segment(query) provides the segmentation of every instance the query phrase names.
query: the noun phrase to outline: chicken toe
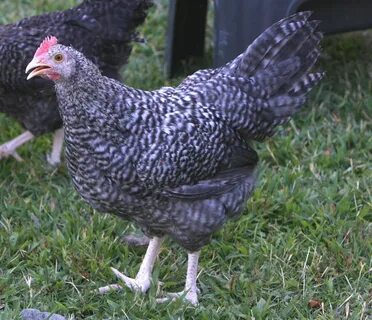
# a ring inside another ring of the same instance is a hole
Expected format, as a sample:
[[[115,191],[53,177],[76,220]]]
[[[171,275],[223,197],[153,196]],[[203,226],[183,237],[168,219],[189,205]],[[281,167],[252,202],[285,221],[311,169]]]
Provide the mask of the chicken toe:
[[[149,288],[151,284],[151,276],[154,264],[160,250],[161,244],[164,238],[154,237],[150,241],[145,255],[139,270],[135,278],[128,277],[120,272],[114,268],[110,268],[118,278],[123,281],[124,284],[134,292],[145,293]],[[114,290],[120,290],[124,287],[118,284],[114,284],[99,288],[99,292],[103,294],[104,293]]]

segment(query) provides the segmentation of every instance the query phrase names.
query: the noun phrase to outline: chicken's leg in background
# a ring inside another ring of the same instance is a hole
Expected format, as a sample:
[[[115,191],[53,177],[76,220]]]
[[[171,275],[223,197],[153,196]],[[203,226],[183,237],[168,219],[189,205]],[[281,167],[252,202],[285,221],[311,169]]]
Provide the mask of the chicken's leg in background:
[[[47,160],[50,165],[55,166],[59,165],[61,161],[61,154],[62,152],[64,135],[63,128],[56,130],[53,137],[53,144],[51,153],[47,155]]]
[[[13,139],[1,145],[0,146],[0,159],[6,158],[12,156],[18,161],[24,161],[17,152],[17,149],[24,144],[32,140],[35,136],[29,131],[25,131],[25,132]],[[63,144],[63,139],[64,135],[63,130],[62,128],[55,131],[53,140],[52,153],[47,155],[47,160],[50,165],[55,166],[59,165],[61,161],[61,156]]]
[[[34,135],[29,131],[25,131],[25,132],[13,139],[1,145],[0,146],[0,159],[6,158],[10,156],[12,156],[18,161],[23,161],[23,159],[19,156],[17,152],[16,153],[17,148],[21,146],[34,138]]]

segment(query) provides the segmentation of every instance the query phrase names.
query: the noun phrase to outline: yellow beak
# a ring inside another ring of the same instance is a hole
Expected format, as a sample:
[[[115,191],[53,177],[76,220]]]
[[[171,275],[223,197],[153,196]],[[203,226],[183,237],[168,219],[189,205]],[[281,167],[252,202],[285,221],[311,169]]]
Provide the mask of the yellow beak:
[[[31,73],[27,76],[27,80],[29,80],[34,77],[43,74],[45,70],[50,69],[50,66],[46,65],[48,64],[43,63],[38,59],[34,57],[32,61],[27,65],[25,72],[26,74],[31,71]]]

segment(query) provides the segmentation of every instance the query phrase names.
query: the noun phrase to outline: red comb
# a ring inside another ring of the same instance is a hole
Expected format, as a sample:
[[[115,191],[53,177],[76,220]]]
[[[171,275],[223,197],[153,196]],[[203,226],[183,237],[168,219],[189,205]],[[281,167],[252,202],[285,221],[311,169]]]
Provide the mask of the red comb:
[[[41,54],[43,54],[47,52],[50,48],[51,47],[57,44],[58,42],[57,38],[53,36],[49,36],[44,39],[37,50],[36,49],[35,56],[43,55]]]

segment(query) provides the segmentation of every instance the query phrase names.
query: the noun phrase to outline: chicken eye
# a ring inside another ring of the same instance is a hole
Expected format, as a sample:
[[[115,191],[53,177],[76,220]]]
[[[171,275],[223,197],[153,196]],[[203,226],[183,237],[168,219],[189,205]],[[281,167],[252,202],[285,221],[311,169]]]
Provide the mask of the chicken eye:
[[[54,55],[54,61],[57,62],[62,62],[64,58],[64,56],[62,54],[58,53]]]

